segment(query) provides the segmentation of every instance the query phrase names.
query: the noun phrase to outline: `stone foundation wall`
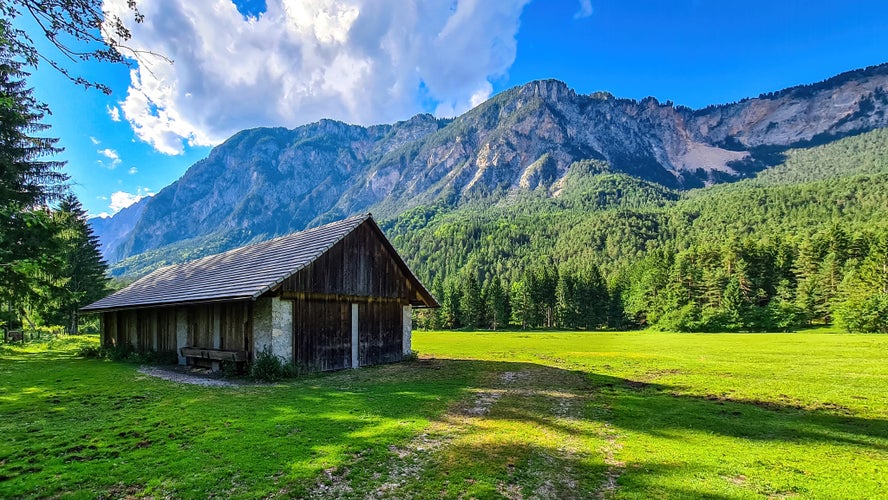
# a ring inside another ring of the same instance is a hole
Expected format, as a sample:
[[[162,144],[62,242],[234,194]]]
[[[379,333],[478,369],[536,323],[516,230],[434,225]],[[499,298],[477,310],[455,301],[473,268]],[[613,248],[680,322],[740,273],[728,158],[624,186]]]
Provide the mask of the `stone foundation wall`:
[[[253,322],[254,356],[263,351],[266,347],[270,347],[273,353],[289,362],[292,362],[293,350],[293,306],[292,302],[275,297],[270,298],[261,298],[256,301],[253,309],[254,313]]]

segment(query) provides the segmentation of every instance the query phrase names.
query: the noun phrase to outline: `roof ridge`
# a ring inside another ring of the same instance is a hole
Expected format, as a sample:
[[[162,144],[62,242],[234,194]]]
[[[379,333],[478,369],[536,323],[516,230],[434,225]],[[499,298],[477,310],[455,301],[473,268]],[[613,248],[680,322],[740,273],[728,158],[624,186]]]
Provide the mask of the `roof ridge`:
[[[161,267],[144,276],[149,276],[162,269],[172,268],[194,264],[234,253],[238,253],[246,249],[253,248],[262,245],[269,245],[274,242],[299,235],[316,231],[338,224],[360,218],[370,218],[372,214],[368,213],[355,215],[342,219],[336,220],[320,226],[317,226],[277,236],[276,237],[243,245],[227,250],[202,257],[193,260],[176,263]]]

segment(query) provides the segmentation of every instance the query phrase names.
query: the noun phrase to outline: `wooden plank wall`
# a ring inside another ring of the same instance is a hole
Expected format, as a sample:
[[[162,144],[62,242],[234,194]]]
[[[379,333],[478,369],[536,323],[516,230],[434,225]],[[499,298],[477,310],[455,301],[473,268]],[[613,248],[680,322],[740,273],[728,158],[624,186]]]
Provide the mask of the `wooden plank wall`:
[[[221,337],[221,343],[220,348],[226,350],[237,350],[252,351],[251,302],[239,302],[241,303],[222,304],[219,306]]]
[[[298,366],[311,371],[323,371],[343,369],[351,367],[351,303],[335,300],[294,300],[294,360]]]
[[[175,352],[177,347],[176,336],[176,312],[175,308],[168,308],[160,308],[155,310],[157,315],[156,344],[155,349],[159,352]]]
[[[396,302],[385,301],[387,302],[374,302],[360,303],[358,308],[359,338],[359,364],[363,366],[401,361],[403,357],[402,344],[403,340],[402,311],[402,305]]]
[[[187,312],[188,330],[187,345],[191,347],[209,348],[213,348],[213,330],[212,313],[213,305],[197,305],[188,307]]]
[[[117,328],[116,324],[117,316],[116,312],[106,312],[102,314],[102,331],[100,341],[102,346],[109,347],[115,345],[116,339],[116,332]]]
[[[151,309],[144,309],[103,313],[103,323],[102,344],[106,346],[117,346],[128,344],[138,351],[149,351],[166,352],[175,351],[176,347],[176,316],[174,308],[153,308]]]
[[[177,311],[175,307],[128,310],[103,313],[103,326],[101,342],[106,346],[118,346],[128,343],[137,351],[175,352],[177,348],[176,332],[177,328],[176,321]],[[252,351],[252,305],[248,302],[235,302],[230,303],[190,306],[187,310],[188,332],[187,342],[191,347],[213,348],[213,335],[215,328],[220,328],[220,349]]]
[[[396,261],[379,239],[374,231],[366,225],[362,225],[334,246],[314,262],[284,282],[282,288],[283,292],[308,293],[326,295],[339,295],[396,298],[410,298],[416,296],[416,292]]]
[[[226,350],[237,350],[252,351],[252,337],[251,304],[247,302],[231,302],[227,303],[197,305],[189,306],[187,311],[188,321],[188,346],[211,349],[215,348],[213,342],[217,327],[220,337],[220,343],[218,348]]]

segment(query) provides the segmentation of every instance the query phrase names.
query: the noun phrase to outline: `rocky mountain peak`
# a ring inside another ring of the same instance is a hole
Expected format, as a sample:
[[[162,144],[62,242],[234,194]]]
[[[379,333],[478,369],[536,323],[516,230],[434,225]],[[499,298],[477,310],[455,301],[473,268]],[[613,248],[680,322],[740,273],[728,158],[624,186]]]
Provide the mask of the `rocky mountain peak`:
[[[844,74],[819,83],[781,91],[732,104],[713,106],[694,111],[649,97],[639,101],[617,98],[604,91],[582,96],[558,80],[540,80],[510,89],[452,120],[421,114],[400,122],[364,127],[326,119],[294,129],[263,128],[240,131],[190,168],[180,179],[146,202],[131,224],[95,223],[96,228],[115,226],[114,233],[96,230],[112,261],[183,241],[220,249],[313,226],[334,218],[370,210],[384,219],[423,204],[460,204],[480,199],[499,200],[519,191],[534,191],[550,197],[559,191],[573,164],[590,161],[609,165],[610,170],[678,190],[737,179],[766,167],[781,148],[816,143],[888,126],[888,64]]]
[[[576,92],[567,86],[567,84],[561,81],[553,79],[532,81],[518,88],[518,95],[522,98],[530,98],[535,97],[550,101],[559,101],[576,97]]]

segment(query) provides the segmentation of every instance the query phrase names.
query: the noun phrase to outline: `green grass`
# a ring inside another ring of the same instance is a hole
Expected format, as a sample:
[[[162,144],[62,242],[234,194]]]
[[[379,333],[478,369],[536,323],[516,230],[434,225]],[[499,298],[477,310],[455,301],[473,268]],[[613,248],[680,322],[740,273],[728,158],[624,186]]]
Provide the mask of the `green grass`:
[[[209,496],[260,497],[544,497],[869,498],[884,497],[888,488],[888,336],[843,335],[818,331],[793,334],[721,334],[506,332],[414,332],[414,347],[422,354],[419,361],[309,377],[275,385],[217,388],[183,385],[145,377],[134,365],[77,358],[77,346],[95,339],[73,338],[53,343],[0,348],[0,486],[0,497],[69,497],[78,498],[138,496],[204,498]]]
[[[567,333],[514,333],[482,333],[416,334],[415,346],[423,353],[454,358],[529,363],[585,373],[596,396],[589,404],[598,409],[598,423],[607,423],[615,434],[614,473],[619,475],[615,497],[675,497],[746,498],[801,495],[818,498],[874,498],[888,496],[888,336],[862,336],[821,333],[774,334]]]

